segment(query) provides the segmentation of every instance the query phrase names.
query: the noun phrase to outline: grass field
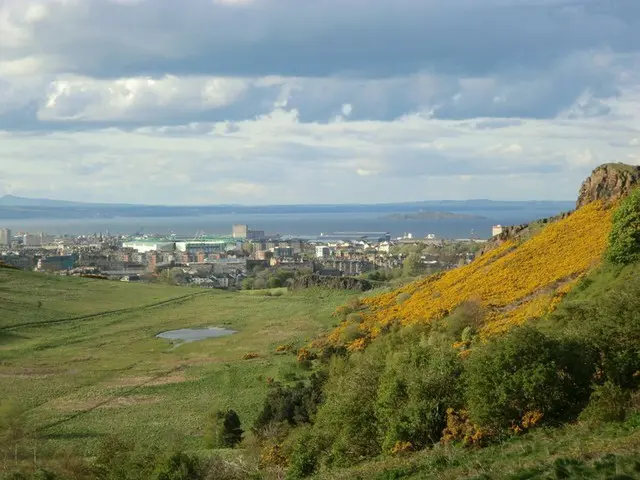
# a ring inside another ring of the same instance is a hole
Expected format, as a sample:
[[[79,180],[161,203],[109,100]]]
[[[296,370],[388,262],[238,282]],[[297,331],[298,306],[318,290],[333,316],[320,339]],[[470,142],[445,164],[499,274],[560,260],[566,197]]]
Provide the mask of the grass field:
[[[64,278],[0,269],[0,401],[14,401],[26,410],[27,427],[46,445],[72,447],[88,454],[105,435],[118,434],[138,442],[163,444],[180,437],[189,448],[201,447],[204,420],[214,405],[228,406],[237,410],[246,428],[250,426],[258,412],[267,389],[267,378],[291,378],[296,371],[294,355],[276,355],[275,347],[287,343],[299,345],[337,322],[330,313],[351,294],[337,291],[309,291],[278,296],[234,293],[155,285],[132,284],[75,278]],[[166,330],[209,326],[225,327],[239,331],[234,335],[176,346],[154,335]],[[258,353],[258,358],[243,361],[243,356],[250,352]]]

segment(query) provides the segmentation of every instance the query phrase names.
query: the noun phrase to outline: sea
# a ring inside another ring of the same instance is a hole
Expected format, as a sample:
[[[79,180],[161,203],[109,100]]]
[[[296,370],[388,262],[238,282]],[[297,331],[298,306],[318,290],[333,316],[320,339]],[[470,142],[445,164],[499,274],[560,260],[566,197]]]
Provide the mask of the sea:
[[[424,237],[430,234],[446,239],[462,239],[467,238],[486,239],[491,237],[492,225],[514,225],[552,216],[571,209],[574,205],[569,202],[556,202],[552,204],[535,204],[514,208],[484,209],[476,207],[468,210],[457,210],[456,213],[465,213],[483,218],[455,218],[437,219],[411,218],[407,219],[389,218],[389,212],[307,213],[216,214],[192,216],[152,217],[130,217],[75,219],[8,219],[1,221],[0,227],[9,228],[16,232],[44,232],[55,235],[87,235],[97,233],[116,235],[132,235],[137,234],[167,236],[173,234],[183,237],[199,235],[230,235],[233,224],[247,224],[252,230],[264,230],[268,235],[275,234],[303,238],[316,238],[323,233],[344,232],[389,232],[394,238],[410,233],[415,237]]]

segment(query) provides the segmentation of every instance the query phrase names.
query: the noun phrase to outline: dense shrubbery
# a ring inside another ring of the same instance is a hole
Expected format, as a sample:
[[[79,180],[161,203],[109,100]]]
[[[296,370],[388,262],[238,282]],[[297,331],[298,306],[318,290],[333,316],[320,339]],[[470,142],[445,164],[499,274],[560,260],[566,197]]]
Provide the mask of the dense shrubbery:
[[[457,380],[462,370],[462,365],[455,351],[450,348],[431,348],[418,343],[409,343],[406,348],[390,354],[387,359],[385,369],[381,377],[376,400],[376,415],[382,452],[389,452],[400,442],[410,443],[411,448],[420,449],[438,442],[446,423],[446,409],[458,405],[461,394],[460,384]]]
[[[546,329],[553,329],[555,325],[561,325],[567,335],[589,345],[599,352],[598,367],[602,381],[608,380],[625,388],[635,388],[639,385],[640,359],[640,265],[630,265],[619,270],[614,268],[605,268],[591,279],[585,286],[559,308],[546,323]]]
[[[552,339],[531,327],[522,327],[513,330],[501,338],[476,347],[467,361],[465,371],[465,400],[472,421],[484,428],[499,430],[519,427],[526,416],[535,413],[545,422],[557,422],[573,419],[585,405],[590,393],[590,386],[595,370],[595,356],[581,345]]]
[[[292,386],[286,386],[276,383],[269,391],[261,412],[255,422],[253,428],[254,432],[259,435],[272,424],[286,423],[291,426],[306,424],[311,421],[323,399],[323,392],[322,388],[326,380],[327,374],[321,370],[311,375],[307,383],[299,382]]]
[[[640,261],[640,189],[636,189],[626,198],[622,202],[614,214],[613,219],[613,225],[609,237],[609,244],[607,252],[607,259],[613,263],[625,265]]]
[[[300,478],[320,469],[351,465],[379,455],[393,455],[424,448],[439,442],[458,442],[465,445],[485,445],[542,425],[555,426],[579,419],[590,423],[622,420],[629,408],[629,392],[637,387],[640,359],[640,265],[631,265],[623,268],[606,266],[584,279],[554,313],[537,326],[520,327],[485,340],[476,334],[486,318],[486,309],[481,302],[470,300],[439,321],[407,327],[393,327],[390,333],[376,337],[364,352],[353,353],[349,358],[334,358],[324,393],[326,400],[320,407],[312,425],[306,427],[303,434],[290,436],[285,452],[289,460],[291,478]]]

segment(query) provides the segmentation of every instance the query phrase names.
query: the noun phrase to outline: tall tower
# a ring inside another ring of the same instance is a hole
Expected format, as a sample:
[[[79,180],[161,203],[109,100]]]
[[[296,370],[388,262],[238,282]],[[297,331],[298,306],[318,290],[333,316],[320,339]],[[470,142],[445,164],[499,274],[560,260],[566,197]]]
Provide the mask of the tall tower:
[[[6,246],[11,247],[12,241],[12,231],[9,229],[0,229],[0,246]]]

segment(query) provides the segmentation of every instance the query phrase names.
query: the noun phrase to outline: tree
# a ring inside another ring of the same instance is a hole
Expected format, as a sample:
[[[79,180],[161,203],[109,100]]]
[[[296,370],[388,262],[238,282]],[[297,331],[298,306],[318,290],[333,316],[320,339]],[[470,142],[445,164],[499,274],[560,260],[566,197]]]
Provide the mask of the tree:
[[[407,257],[403,262],[403,272],[404,276],[413,277],[419,275],[423,267],[422,259],[419,254],[415,253],[410,253]]]
[[[208,426],[207,439],[209,445],[213,448],[233,448],[239,444],[242,440],[244,431],[241,427],[241,422],[237,413],[231,409],[225,410],[217,410],[212,413],[210,420],[210,425]]]
[[[613,215],[613,224],[609,239],[609,244],[606,256],[609,261],[615,264],[620,264],[624,265],[640,261],[640,188],[637,188],[624,200]]]

